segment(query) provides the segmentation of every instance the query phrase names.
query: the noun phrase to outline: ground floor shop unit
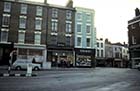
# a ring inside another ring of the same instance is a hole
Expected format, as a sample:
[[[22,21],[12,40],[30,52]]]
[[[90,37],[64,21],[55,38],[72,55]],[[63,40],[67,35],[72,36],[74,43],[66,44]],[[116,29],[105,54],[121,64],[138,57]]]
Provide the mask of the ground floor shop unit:
[[[95,53],[95,49],[91,49],[81,48],[75,48],[74,52],[75,50],[75,66],[78,67],[95,67],[96,66]]]
[[[51,62],[51,66],[54,67],[73,67],[74,65],[74,53],[73,48],[58,47],[53,47],[55,48],[47,48],[47,61],[50,62]]]
[[[140,63],[140,45],[136,45],[138,46],[134,46],[130,47],[129,51],[130,55],[131,68],[132,67],[133,68],[137,67],[135,66]]]

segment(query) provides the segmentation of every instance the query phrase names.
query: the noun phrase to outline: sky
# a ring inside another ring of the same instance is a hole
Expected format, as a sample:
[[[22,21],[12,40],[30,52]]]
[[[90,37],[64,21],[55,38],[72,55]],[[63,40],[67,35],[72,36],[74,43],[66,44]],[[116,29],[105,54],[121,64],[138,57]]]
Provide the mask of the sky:
[[[93,9],[95,10],[95,25],[97,33],[97,38],[104,38],[102,39],[108,38],[112,43],[119,42],[123,43],[124,42],[128,43],[128,30],[127,28],[128,24],[128,20],[130,20],[134,18],[135,16],[135,9],[138,8],[140,9],[140,0],[73,0],[74,4],[74,7],[81,7]],[[46,1],[50,4],[53,4],[65,6],[68,0],[48,0]],[[42,2],[45,0],[29,0],[32,1]]]

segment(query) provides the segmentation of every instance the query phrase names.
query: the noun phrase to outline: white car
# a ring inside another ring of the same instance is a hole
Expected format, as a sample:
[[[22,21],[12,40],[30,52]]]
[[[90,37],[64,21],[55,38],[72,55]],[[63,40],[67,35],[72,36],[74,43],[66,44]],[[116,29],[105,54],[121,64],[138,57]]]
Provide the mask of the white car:
[[[135,66],[140,72],[140,62],[139,64],[135,65]]]
[[[29,65],[33,67],[31,68],[34,70],[40,70],[41,68],[41,64],[33,63],[29,61],[24,61],[26,60],[22,61],[15,61],[12,66],[13,69],[19,70],[23,69],[27,69],[28,64]]]

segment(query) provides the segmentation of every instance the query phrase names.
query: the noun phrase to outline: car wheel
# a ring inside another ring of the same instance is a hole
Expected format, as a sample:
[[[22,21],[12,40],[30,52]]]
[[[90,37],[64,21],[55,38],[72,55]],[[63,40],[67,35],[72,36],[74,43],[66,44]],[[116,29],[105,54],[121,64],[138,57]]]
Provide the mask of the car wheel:
[[[17,65],[16,70],[21,70],[21,68],[22,67],[18,66]]]
[[[34,67],[35,72],[36,71],[40,69],[38,67]]]

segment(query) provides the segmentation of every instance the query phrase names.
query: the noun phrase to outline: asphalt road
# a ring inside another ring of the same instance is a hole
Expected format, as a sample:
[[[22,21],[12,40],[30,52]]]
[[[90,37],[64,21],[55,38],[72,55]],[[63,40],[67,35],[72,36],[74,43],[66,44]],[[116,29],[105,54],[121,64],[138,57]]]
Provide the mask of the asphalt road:
[[[38,74],[38,76],[34,77],[0,77],[0,91],[140,91],[140,71],[139,71],[135,69],[114,68],[97,68],[95,69],[85,69],[67,70],[61,70],[54,71],[56,70],[48,71],[37,71],[33,72]]]

